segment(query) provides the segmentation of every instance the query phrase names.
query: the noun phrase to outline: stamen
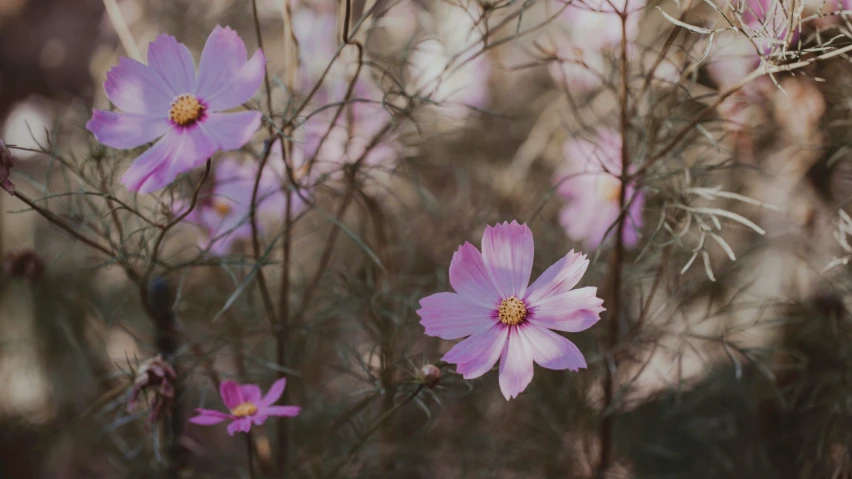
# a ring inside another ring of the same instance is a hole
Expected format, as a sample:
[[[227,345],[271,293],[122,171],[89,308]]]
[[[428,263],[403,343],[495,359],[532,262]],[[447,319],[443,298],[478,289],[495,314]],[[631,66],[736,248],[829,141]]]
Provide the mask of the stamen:
[[[598,180],[597,185],[598,195],[602,200],[610,202],[618,202],[621,194],[621,182],[617,179],[608,174],[600,174]]]
[[[206,107],[194,96],[189,94],[182,94],[175,99],[171,104],[171,108],[169,114],[169,119],[176,124],[180,126],[187,126],[197,121],[202,115]]]
[[[254,415],[258,409],[256,405],[250,402],[244,402],[236,407],[230,411],[233,416],[240,418]]]
[[[221,216],[226,216],[231,213],[232,207],[230,203],[225,201],[214,201],[213,209]]]
[[[523,301],[519,300],[514,296],[502,300],[498,310],[498,315],[501,322],[506,325],[513,326],[520,324],[526,319],[528,312]]]

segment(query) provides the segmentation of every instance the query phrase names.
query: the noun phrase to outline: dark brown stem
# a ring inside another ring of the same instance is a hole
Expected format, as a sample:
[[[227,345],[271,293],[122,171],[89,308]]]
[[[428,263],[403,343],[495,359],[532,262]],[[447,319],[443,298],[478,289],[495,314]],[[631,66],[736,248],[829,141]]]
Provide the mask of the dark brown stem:
[[[162,229],[154,244],[148,265],[140,277],[138,285],[143,306],[147,313],[153,318],[155,314],[147,293],[148,283],[151,275],[157,263],[160,247],[168,231],[188,216],[196,207],[199,195],[203,186],[211,171],[211,159],[207,159],[203,175],[196,187],[191,198],[189,208],[164,227]]]
[[[255,479],[255,472],[253,462],[253,455],[254,457],[253,448],[253,441],[251,432],[250,431],[246,433],[247,454],[247,458],[249,474],[250,479]]]
[[[628,182],[629,158],[629,110],[628,93],[629,71],[627,36],[627,7],[625,3],[625,10],[620,13],[622,26],[621,53],[621,63],[622,83],[620,95],[621,129],[622,144],[621,153],[621,178],[619,200],[619,210],[623,213],[618,217],[615,235],[615,248],[611,265],[612,286],[608,313],[608,328],[605,352],[610,355],[619,342],[620,329],[619,324],[622,305],[622,280],[625,251],[623,237],[627,214],[624,213],[626,201],[626,193]],[[604,361],[605,368],[603,417],[601,422],[599,434],[600,444],[600,457],[598,467],[598,476],[603,479],[612,462],[612,438],[614,425],[612,409],[617,378],[613,374],[616,365],[614,356]]]
[[[51,223],[58,227],[78,240],[91,247],[101,252],[112,259],[114,253],[105,247],[90,239],[75,230],[63,220],[55,214],[49,210],[37,205],[34,201],[19,191],[16,191],[14,196],[22,201]]]
[[[285,229],[282,246],[283,262],[281,275],[279,299],[279,318],[277,326],[277,361],[280,366],[284,367],[286,362],[287,346],[289,341],[290,291],[290,278],[289,274],[291,258],[292,199],[293,193],[290,187],[296,185],[288,185],[285,204]],[[287,462],[289,447],[289,440],[288,433],[289,421],[280,421],[278,428],[278,467],[282,472]],[[285,156],[285,164],[289,167],[290,149],[291,145],[288,141],[284,141],[283,149]],[[289,395],[285,389],[285,403]]]

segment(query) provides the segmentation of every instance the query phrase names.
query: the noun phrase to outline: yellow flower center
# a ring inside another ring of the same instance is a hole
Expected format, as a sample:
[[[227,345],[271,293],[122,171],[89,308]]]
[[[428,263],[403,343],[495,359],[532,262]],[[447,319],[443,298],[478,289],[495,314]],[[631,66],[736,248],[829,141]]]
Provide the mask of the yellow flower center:
[[[502,300],[498,310],[499,319],[502,323],[510,326],[514,326],[520,324],[526,319],[528,312],[523,302],[514,296]]]
[[[230,203],[226,201],[219,200],[214,202],[213,209],[221,216],[226,216],[232,211],[232,207]]]
[[[597,188],[599,196],[603,201],[614,202],[618,202],[621,194],[621,181],[607,173],[603,173],[599,175],[597,183]]]
[[[185,126],[194,123],[201,116],[206,107],[194,96],[189,94],[182,94],[175,99],[171,104],[171,108],[169,114],[169,119],[179,126]]]
[[[256,405],[250,402],[244,402],[236,407],[230,411],[233,416],[240,418],[254,415],[258,409]]]

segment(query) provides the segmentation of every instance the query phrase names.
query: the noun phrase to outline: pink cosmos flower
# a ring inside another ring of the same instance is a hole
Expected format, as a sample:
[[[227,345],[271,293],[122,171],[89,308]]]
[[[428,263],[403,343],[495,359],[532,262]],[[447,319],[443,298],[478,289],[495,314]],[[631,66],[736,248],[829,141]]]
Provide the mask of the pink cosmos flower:
[[[96,110],[86,127],[102,143],[110,147],[125,149],[138,147],[159,138],[157,142],[134,161],[121,180],[128,190],[149,193],[167,186],[179,175],[200,166],[216,151],[239,149],[249,141],[260,125],[262,114],[256,111],[218,113],[238,107],[250,99],[258,89],[264,77],[265,57],[259,49],[249,61],[244,43],[232,29],[217,26],[209,36],[202,53],[197,75],[192,56],[188,48],[169,35],[161,34],[148,48],[148,66],[123,56],[109,72],[104,86],[107,96],[122,112]]]
[[[621,182],[621,136],[615,130],[603,129],[598,132],[595,141],[578,138],[567,141],[563,148],[569,162],[568,166],[557,174],[557,193],[569,202],[560,213],[560,221],[569,237],[583,242],[587,248],[597,248],[610,230],[609,236],[615,236],[615,224],[620,214],[619,201]],[[626,200],[630,201],[636,195],[629,209],[624,230],[623,240],[625,245],[629,247],[635,246],[639,238],[638,232],[642,225],[641,213],[644,206],[644,196],[641,192],[637,194],[634,186],[630,183],[626,190]]]
[[[479,377],[489,371],[499,358],[499,382],[502,393],[508,400],[520,394],[533,378],[533,361],[548,369],[576,371],[586,367],[584,356],[572,342],[550,330],[570,332],[583,331],[596,323],[604,309],[594,287],[573,289],[583,276],[589,263],[585,256],[572,251],[551,266],[529,287],[534,253],[533,235],[528,227],[515,221],[486,227],[482,241],[482,252],[467,242],[454,254],[449,271],[450,282],[455,292],[441,292],[420,300],[421,309],[417,311],[426,334],[449,340],[467,337],[444,355],[443,360],[457,365],[457,371],[467,379]]]
[[[301,408],[296,406],[276,406],[272,405],[282,396],[286,383],[286,378],[281,378],[274,383],[265,396],[261,397],[261,391],[258,385],[252,384],[240,385],[234,381],[228,380],[221,383],[220,388],[220,395],[225,406],[229,409],[229,414],[214,410],[200,408],[196,408],[197,415],[189,419],[190,423],[207,426],[218,424],[226,420],[232,420],[227,429],[228,434],[233,436],[235,432],[243,432],[248,433],[253,425],[262,425],[269,416],[284,417],[295,417],[299,415]]]
[[[207,234],[206,244],[201,243],[201,247],[209,250],[210,254],[217,256],[226,255],[237,240],[251,237],[252,231],[250,217],[252,196],[257,173],[258,164],[254,162],[244,163],[234,158],[228,157],[218,161],[214,173],[214,185],[209,193],[199,198],[196,208],[184,219],[203,228]],[[284,211],[283,178],[283,160],[280,142],[276,142],[270,155],[258,188],[257,201],[258,213],[282,216]],[[292,211],[298,211],[303,205],[298,195],[294,195],[291,204]],[[178,202],[173,209],[178,214],[187,208],[187,202]],[[263,223],[259,222],[258,227],[263,232]]]

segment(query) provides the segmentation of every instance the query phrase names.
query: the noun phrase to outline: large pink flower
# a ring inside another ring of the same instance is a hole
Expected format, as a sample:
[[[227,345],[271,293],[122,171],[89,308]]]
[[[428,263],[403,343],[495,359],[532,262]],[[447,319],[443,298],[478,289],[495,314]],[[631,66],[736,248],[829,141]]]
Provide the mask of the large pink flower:
[[[210,35],[203,50],[197,74],[190,50],[173,37],[163,34],[149,45],[147,66],[135,60],[121,57],[118,65],[109,70],[104,86],[107,96],[122,112],[96,110],[86,127],[102,143],[110,147],[125,149],[138,147],[159,138],[157,142],[134,161],[120,181],[130,190],[147,193],[161,189],[174,181],[177,176],[201,165],[216,151],[239,149],[249,141],[260,125],[262,114],[256,110],[226,114],[218,112],[238,107],[250,99],[258,89],[264,77],[265,57],[259,49],[249,61],[244,43],[232,29],[217,26]]]
[[[548,369],[569,369],[575,371],[586,366],[584,356],[572,342],[550,330],[570,332],[583,331],[596,323],[604,309],[594,287],[574,289],[587,269],[588,261],[584,255],[572,251],[547,269],[533,284],[528,286],[532,269],[534,250],[532,233],[527,226],[514,221],[486,228],[482,241],[482,253],[470,243],[466,243],[454,254],[449,271],[450,282],[455,292],[436,293],[421,300],[419,314],[426,334],[450,340],[468,337],[454,346],[442,359],[457,365],[457,369],[467,380],[486,374],[500,358],[499,381],[501,390],[507,400],[515,397],[525,389],[533,377],[533,361]]]
[[[595,248],[608,236],[612,238],[615,234],[615,224],[620,215],[621,163],[621,136],[615,130],[601,129],[593,141],[581,138],[571,139],[564,144],[564,151],[569,165],[557,174],[557,193],[568,202],[560,214],[560,221],[569,237],[583,242],[587,248]],[[644,206],[644,194],[637,191],[632,183],[626,187],[626,201],[633,200],[629,207],[623,237],[624,244],[629,247],[635,246],[639,238],[639,230],[642,225],[642,210]]]
[[[272,385],[266,395],[262,397],[260,387],[254,384],[240,385],[234,381],[228,380],[221,383],[220,388],[220,394],[223,402],[229,410],[229,414],[214,410],[200,408],[196,409],[197,415],[189,419],[190,423],[207,426],[218,424],[226,420],[233,421],[227,426],[227,431],[232,437],[235,432],[244,432],[248,433],[253,425],[262,425],[269,416],[284,417],[294,417],[299,415],[301,408],[296,406],[277,406],[273,405],[282,396],[286,383],[286,378],[281,378]]]

